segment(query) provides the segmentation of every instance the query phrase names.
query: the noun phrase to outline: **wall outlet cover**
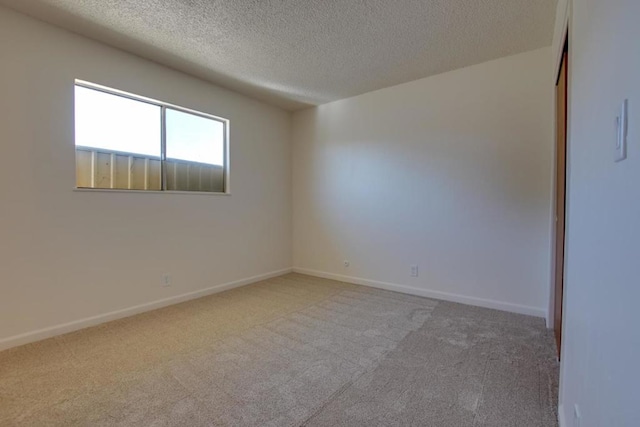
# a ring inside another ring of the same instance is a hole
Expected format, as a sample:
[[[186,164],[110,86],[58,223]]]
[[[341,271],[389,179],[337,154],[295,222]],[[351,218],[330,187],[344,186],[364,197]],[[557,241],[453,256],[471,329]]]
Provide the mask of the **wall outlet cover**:
[[[167,287],[171,286],[172,280],[170,275],[166,274],[162,276],[162,280],[161,282],[163,287]]]
[[[627,154],[628,120],[628,100],[625,99],[622,104],[620,114],[616,119],[617,130],[616,141],[616,146],[615,161],[618,162],[625,160],[627,158]]]
[[[410,268],[410,273],[411,277],[418,277],[419,272],[418,265],[411,265]]]

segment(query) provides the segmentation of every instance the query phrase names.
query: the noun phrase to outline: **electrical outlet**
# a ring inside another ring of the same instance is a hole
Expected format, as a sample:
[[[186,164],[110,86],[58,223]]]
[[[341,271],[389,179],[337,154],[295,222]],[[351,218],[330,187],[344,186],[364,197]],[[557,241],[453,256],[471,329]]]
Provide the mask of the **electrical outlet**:
[[[344,267],[348,268],[349,266],[350,268],[350,261],[346,260],[344,262]]]
[[[418,277],[419,274],[418,265],[411,265],[410,268],[410,276],[413,277]]]
[[[574,427],[580,427],[581,425],[581,414],[580,409],[578,404],[575,404],[574,407]]]
[[[166,274],[162,276],[162,279],[161,283],[163,287],[170,287],[172,283],[172,280],[171,275],[167,274]]]

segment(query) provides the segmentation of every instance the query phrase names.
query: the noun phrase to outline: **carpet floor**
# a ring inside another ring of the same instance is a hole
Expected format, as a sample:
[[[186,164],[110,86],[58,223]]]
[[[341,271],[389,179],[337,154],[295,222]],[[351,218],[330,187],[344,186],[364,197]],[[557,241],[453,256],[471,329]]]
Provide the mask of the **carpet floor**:
[[[281,277],[0,352],[0,426],[445,426],[556,426],[558,371],[553,334],[547,330],[542,319],[422,298],[291,273]]]

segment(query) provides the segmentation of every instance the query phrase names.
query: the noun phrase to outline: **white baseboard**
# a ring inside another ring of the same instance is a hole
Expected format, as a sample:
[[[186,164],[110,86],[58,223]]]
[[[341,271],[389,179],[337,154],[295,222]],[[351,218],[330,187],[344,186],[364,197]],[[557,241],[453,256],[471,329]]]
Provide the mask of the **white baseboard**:
[[[0,339],[0,351],[49,338],[99,324],[167,306],[213,294],[286,274],[294,271],[290,268],[272,272],[218,285],[208,288],[146,303],[119,310],[81,319],[74,321],[25,333],[2,339]]]
[[[403,293],[435,299],[488,308],[538,317],[545,318],[547,313],[545,309],[480,298],[472,297],[444,292],[413,287],[409,286],[371,280],[355,277],[323,272],[304,268],[293,267],[293,271],[297,273],[367,286]]]
[[[561,403],[558,408],[558,419],[559,427],[569,427],[566,421],[566,418],[564,410],[564,407]]]

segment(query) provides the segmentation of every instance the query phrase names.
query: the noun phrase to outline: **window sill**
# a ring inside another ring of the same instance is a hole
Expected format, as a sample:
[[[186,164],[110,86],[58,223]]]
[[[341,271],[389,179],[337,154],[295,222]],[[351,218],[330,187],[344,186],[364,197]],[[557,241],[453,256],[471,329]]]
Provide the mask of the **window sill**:
[[[231,196],[231,192],[223,192],[225,193],[217,192],[189,191],[170,191],[148,190],[140,190],[118,189],[89,188],[79,188],[75,187],[72,191],[82,193],[86,192],[90,193],[97,192],[116,193],[139,194],[162,194],[193,195],[216,196]]]

